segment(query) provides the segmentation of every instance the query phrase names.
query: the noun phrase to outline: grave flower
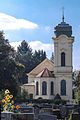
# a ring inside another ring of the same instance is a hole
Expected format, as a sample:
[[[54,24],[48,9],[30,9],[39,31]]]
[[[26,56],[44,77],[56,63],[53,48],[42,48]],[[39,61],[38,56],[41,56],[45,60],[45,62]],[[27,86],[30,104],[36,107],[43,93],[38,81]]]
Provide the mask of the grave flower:
[[[12,112],[14,109],[14,105],[13,96],[8,89],[6,90],[5,91],[3,100],[2,98],[3,107],[3,111],[5,111]]]
[[[16,105],[16,108],[17,110],[21,108],[21,106],[20,105]]]

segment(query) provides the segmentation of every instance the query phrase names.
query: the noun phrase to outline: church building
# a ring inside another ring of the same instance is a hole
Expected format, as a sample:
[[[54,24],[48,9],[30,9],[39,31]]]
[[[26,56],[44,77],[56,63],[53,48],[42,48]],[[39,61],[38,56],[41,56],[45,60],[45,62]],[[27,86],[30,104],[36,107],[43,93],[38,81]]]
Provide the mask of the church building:
[[[55,35],[52,39],[54,43],[54,63],[47,58],[36,67],[30,72],[26,75],[28,75],[28,83],[21,86],[21,91],[23,91],[23,89],[28,92],[28,94],[33,96],[34,99],[40,99],[38,98],[47,99],[54,99],[57,93],[58,94],[60,95],[62,99],[67,100],[71,100],[72,98],[72,74],[73,70],[72,57],[73,47],[74,37],[72,35],[72,26],[71,26],[64,21],[64,16],[63,14],[62,21],[62,22],[55,27],[55,32],[54,30]]]

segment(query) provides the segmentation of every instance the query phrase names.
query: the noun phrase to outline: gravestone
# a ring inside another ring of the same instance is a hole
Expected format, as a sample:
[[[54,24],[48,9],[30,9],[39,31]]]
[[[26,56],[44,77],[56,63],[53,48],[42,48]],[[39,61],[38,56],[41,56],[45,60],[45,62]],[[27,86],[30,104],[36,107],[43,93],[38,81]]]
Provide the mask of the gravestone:
[[[67,107],[63,105],[64,106],[61,106],[60,110],[61,118],[63,118],[63,119],[68,116],[68,111]]]
[[[27,107],[29,108],[24,108],[20,110],[22,111],[18,113],[8,112],[2,112],[1,115],[1,120],[34,120],[34,109],[31,107]],[[21,112],[22,112],[22,113],[21,114]]]
[[[21,113],[34,113],[34,108],[32,107],[22,107],[19,109]]]
[[[20,111],[19,109],[20,113],[13,113],[12,116],[12,120],[34,120],[34,108],[32,107],[22,107],[21,109],[20,107]]]
[[[72,120],[80,120],[79,118],[80,118],[79,114],[77,113],[73,113],[72,116]]]
[[[22,113],[13,113],[11,119],[12,120],[34,120],[34,114]]]
[[[53,115],[43,114],[39,114],[38,116],[38,120],[57,120],[57,116]]]
[[[12,112],[2,112],[1,115],[1,120],[11,120],[11,118]]]

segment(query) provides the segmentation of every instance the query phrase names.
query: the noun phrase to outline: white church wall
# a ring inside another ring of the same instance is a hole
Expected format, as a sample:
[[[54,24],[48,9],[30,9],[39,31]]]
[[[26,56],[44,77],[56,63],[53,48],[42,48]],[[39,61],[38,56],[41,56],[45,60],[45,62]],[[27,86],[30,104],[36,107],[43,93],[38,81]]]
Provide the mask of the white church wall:
[[[21,93],[22,93],[24,89],[27,93],[28,91],[28,95],[31,94],[33,94],[33,98],[34,98],[35,86],[33,85],[26,85],[24,84],[21,88]]]
[[[71,100],[72,98],[72,75],[66,75],[68,76],[64,75],[66,76],[61,75],[63,76],[59,75],[61,76],[57,76],[55,82],[55,95],[58,93],[61,97],[63,99],[67,100]],[[61,96],[61,80],[66,80],[66,95],[65,96]]]
[[[35,77],[28,77],[28,83],[34,82]]]
[[[55,80],[54,78],[47,78],[45,77],[45,78],[37,78],[35,79],[35,85],[37,81],[38,81],[39,84],[39,94],[38,95],[35,94],[35,99],[41,98],[40,97],[44,99],[51,99],[51,98],[53,99],[54,98],[54,95],[50,95],[50,89],[51,89],[50,86],[52,80],[54,82]],[[47,84],[47,95],[42,95],[42,83],[43,81],[46,81]],[[35,93],[36,93],[36,89],[35,89]],[[55,83],[54,83],[55,84]],[[54,85],[55,86],[55,85]]]

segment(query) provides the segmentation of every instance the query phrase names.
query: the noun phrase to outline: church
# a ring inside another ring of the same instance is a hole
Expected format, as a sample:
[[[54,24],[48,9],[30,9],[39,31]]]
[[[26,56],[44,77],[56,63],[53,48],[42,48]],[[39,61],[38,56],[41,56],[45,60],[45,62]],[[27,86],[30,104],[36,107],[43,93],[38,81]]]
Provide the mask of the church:
[[[74,37],[72,35],[72,26],[71,26],[64,21],[64,15],[63,15],[61,23],[57,25],[54,29],[55,36],[52,37],[52,38],[54,45],[54,63],[50,60],[47,58],[36,67],[30,72],[26,75],[28,75],[28,83],[22,85],[21,88],[21,93],[23,90],[27,91],[29,95],[33,97],[33,99],[40,99],[38,98],[45,99],[54,99],[57,93],[58,94],[60,95],[62,99],[67,100],[72,100],[72,76],[73,68],[72,59],[73,47]]]

